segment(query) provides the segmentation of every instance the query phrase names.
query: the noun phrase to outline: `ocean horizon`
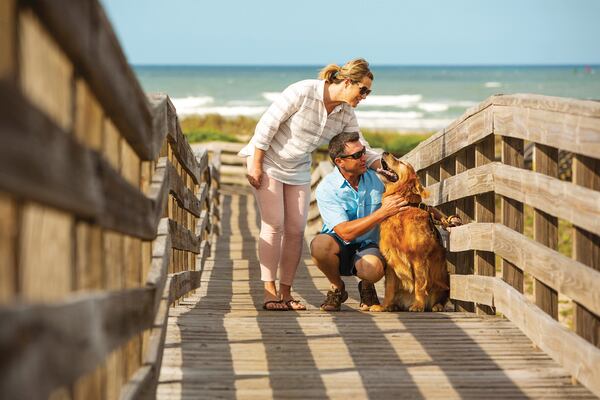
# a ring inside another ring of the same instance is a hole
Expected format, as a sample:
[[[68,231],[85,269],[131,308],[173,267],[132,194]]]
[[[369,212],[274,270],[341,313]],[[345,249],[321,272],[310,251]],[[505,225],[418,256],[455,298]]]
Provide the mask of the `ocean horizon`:
[[[405,132],[424,132],[442,129],[467,110],[495,94],[531,93],[581,99],[600,99],[600,65],[370,65],[375,77],[372,94],[355,109],[360,126],[364,128]],[[304,79],[316,79],[322,65],[132,65],[145,92],[163,92],[170,96],[180,116],[218,114],[227,117],[243,116],[259,118],[280,92],[291,83]]]

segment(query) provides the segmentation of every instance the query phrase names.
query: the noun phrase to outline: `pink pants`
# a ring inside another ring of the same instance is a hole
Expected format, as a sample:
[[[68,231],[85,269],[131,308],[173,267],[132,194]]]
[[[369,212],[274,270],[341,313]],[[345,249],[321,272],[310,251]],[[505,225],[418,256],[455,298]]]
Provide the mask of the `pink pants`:
[[[299,263],[302,249],[304,232],[308,215],[310,199],[310,184],[300,185],[289,185],[276,180],[270,177],[263,173],[261,188],[253,190],[261,214],[261,224],[258,248],[262,281],[276,281],[278,266],[280,270],[280,283],[291,286]]]

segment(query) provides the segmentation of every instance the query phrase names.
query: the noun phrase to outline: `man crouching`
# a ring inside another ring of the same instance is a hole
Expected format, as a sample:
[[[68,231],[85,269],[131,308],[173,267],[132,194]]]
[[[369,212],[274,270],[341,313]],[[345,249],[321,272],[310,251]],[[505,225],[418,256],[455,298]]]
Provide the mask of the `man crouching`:
[[[329,155],[336,168],[323,179],[316,189],[316,200],[324,224],[321,233],[314,238],[310,245],[313,261],[331,283],[331,289],[321,307],[322,311],[339,311],[342,303],[347,300],[348,294],[341,276],[358,276],[361,280],[358,285],[361,310],[367,310],[373,305],[379,303],[374,284],[384,276],[384,259],[378,248],[379,236],[378,224],[388,217],[395,214],[408,205],[407,201],[398,195],[386,197],[382,203],[384,186],[373,169],[367,169],[365,151],[365,146],[361,143],[357,132],[344,132],[332,138],[329,144]],[[379,167],[380,161],[376,160],[371,167]]]

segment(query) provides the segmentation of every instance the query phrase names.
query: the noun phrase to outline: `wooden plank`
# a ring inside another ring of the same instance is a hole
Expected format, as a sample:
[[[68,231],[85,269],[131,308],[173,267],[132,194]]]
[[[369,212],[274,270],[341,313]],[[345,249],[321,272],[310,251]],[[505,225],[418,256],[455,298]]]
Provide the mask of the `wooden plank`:
[[[183,271],[170,275],[169,283],[170,287],[169,292],[169,303],[171,303],[187,294],[189,292],[199,287],[200,285],[201,271]]]
[[[102,230],[100,227],[94,226],[84,222],[77,222],[75,236],[76,240],[75,249],[75,288],[78,290],[97,290],[102,289],[106,278],[105,277],[103,257]]]
[[[190,189],[186,187],[182,178],[177,172],[174,166],[169,161],[167,164],[167,172],[169,176],[169,190],[177,199],[180,202],[181,206],[195,215],[200,216],[201,202]]]
[[[402,157],[402,160],[409,162],[417,170],[422,170],[438,162],[451,155],[455,154],[479,141],[489,135],[493,133],[493,119],[491,107],[483,102],[481,110],[473,114],[469,110],[467,112],[447,128],[435,134],[421,143],[409,153]]]
[[[152,117],[147,100],[121,49],[118,41],[99,3],[70,0],[66,3],[57,3],[51,0],[44,0],[30,3],[34,10],[49,31],[61,45],[64,51],[72,60],[97,97],[103,108],[142,160],[153,160],[157,156],[164,137],[163,132],[154,132],[152,128]]]
[[[531,94],[514,94],[510,95],[497,95],[489,98],[494,106],[509,106],[535,110],[542,110],[598,118],[600,117],[600,106],[597,101],[550,96]]]
[[[533,228],[533,236],[535,240],[552,249],[558,249],[558,219],[554,216],[548,214],[541,210],[534,208]],[[558,178],[558,149],[541,144],[535,143],[533,150],[533,165],[534,171],[544,174],[554,178]],[[534,293],[536,300],[536,304],[555,319],[558,319],[558,292],[552,287],[546,285],[537,279],[534,280]]]
[[[456,173],[456,162],[455,157],[451,156],[443,160],[440,164],[439,175],[440,173],[440,188],[439,192],[444,192],[444,190],[447,180]],[[452,252],[447,252],[446,257],[448,270],[450,274],[455,274],[457,265],[456,254]],[[442,212],[448,216],[456,214],[456,208],[453,202],[448,202],[441,204],[440,202],[439,207]]]
[[[73,385],[72,394],[72,398],[75,400],[102,400],[106,398],[105,388],[106,372],[102,364],[92,372],[79,378]]]
[[[17,266],[18,230],[19,224],[18,217],[19,207],[16,201],[12,198],[0,192],[0,304],[6,304],[15,301],[18,289],[18,271]]]
[[[76,79],[75,96],[75,104],[76,102],[75,115],[74,132],[79,141],[87,147],[100,152],[102,144],[103,116],[101,107],[83,79]]]
[[[500,312],[513,322],[541,349],[569,371],[576,379],[595,394],[600,396],[600,358],[600,350],[589,343],[559,323],[549,315],[530,302],[520,293],[504,282],[496,279],[494,290],[494,303]]]
[[[475,220],[480,223],[493,223],[495,219],[495,201],[493,191],[488,193],[480,194],[475,196]],[[477,167],[491,163],[494,159],[494,153],[495,139],[494,135],[490,135],[476,144],[475,151],[475,166]],[[486,276],[495,276],[495,256],[492,252],[476,251],[474,263],[476,274]],[[478,305],[478,312],[494,315],[496,310],[485,305]]]
[[[575,225],[573,228],[573,258],[597,271],[600,270],[600,236]],[[574,324],[576,333],[594,345],[600,348],[600,309],[595,308],[595,314],[581,304],[576,303],[574,313]],[[596,159],[590,158],[575,154],[573,160],[572,172],[573,170],[573,183],[586,187],[596,191],[600,190],[600,162]]]
[[[156,311],[152,330],[151,330],[147,353],[144,354],[143,361],[143,365],[151,368],[150,373],[151,377],[148,379],[150,383],[145,385],[143,398],[155,398],[156,388],[161,367],[166,333],[167,329],[167,321],[169,313],[169,309],[170,303],[168,303],[170,286],[170,276],[167,279]]]
[[[72,216],[55,210],[32,203],[26,203],[23,207],[20,230],[19,247],[19,281],[21,286],[19,292],[22,298],[29,301],[56,301],[64,299],[74,286],[72,279],[74,264],[73,256],[74,252],[72,237],[74,226]]]
[[[567,257],[501,224],[482,224],[476,223],[450,229],[450,251],[463,251],[469,249],[488,251],[492,251],[549,286],[555,288],[560,292],[595,312],[600,313],[600,292],[594,288],[600,287],[600,272]]]
[[[73,100],[72,91],[73,67],[66,56],[57,44],[47,33],[31,10],[23,9],[19,15],[19,72],[20,84],[24,94],[29,100],[45,113],[63,129],[69,131],[72,127],[72,104]]]
[[[424,186],[428,186],[431,185],[440,181],[440,165],[438,162],[437,164],[433,164],[425,169],[425,181],[421,182]]]
[[[456,300],[475,302],[479,304],[486,305],[490,307],[494,307],[493,295],[494,281],[486,277],[474,275],[459,275],[455,274],[450,276],[450,298]]]
[[[153,371],[152,366],[148,365],[139,368],[127,383],[122,387],[119,398],[121,400],[132,400],[136,399],[145,398],[145,393],[146,387],[152,385],[152,377]]]
[[[0,3],[0,79],[14,80],[17,73],[18,58],[17,51],[17,20],[18,22],[16,0],[5,0]]]
[[[0,96],[6,107],[0,108],[0,128],[7,134],[0,136],[0,187],[5,190],[36,201],[71,212],[80,217],[97,219],[100,225],[146,239],[153,238],[168,186],[154,185],[160,177],[165,184],[169,184],[164,178],[164,171],[158,171],[148,198],[137,188],[131,187],[127,181],[118,175],[119,156],[118,133],[108,125],[104,142],[104,152],[110,161],[104,161],[95,152],[88,150],[72,137],[53,124],[48,118],[27,103],[17,90],[0,82]],[[51,164],[55,168],[46,168]]]
[[[516,232],[523,233],[524,226],[523,211],[523,203],[517,201],[502,195],[501,202],[502,223],[509,228],[515,230]],[[501,151],[502,163],[519,168],[524,168],[524,156],[523,158],[524,145],[523,140],[509,137],[501,137],[502,149]],[[518,291],[523,294],[523,272],[515,265],[504,259],[502,261],[502,272],[504,280]]]
[[[494,130],[496,134],[522,139],[532,142],[596,158],[600,151],[600,115],[588,116],[580,114],[573,110],[566,109],[565,111],[529,108],[522,105],[514,106],[500,106],[494,105],[493,109],[494,119]],[[570,104],[577,104],[586,105],[594,102],[584,101],[575,101]],[[557,104],[562,102],[568,104],[572,99],[557,99]],[[591,105],[597,109],[597,105]]]
[[[185,250],[190,251],[197,254],[200,250],[200,239],[194,234],[189,230],[185,228],[180,224],[175,221],[170,219],[169,222],[169,231],[172,238],[172,244],[173,248],[180,250]]]
[[[21,305],[0,309],[0,319],[4,322],[0,327],[0,347],[4,356],[0,361],[4,373],[0,375],[0,387],[4,396],[8,398],[46,398],[52,389],[71,383],[84,374],[93,371],[109,352],[143,329],[150,327],[153,320],[154,300],[154,288],[140,288],[114,292],[97,293],[81,296],[61,303],[49,305]],[[32,379],[36,384],[32,385]]]
[[[474,147],[470,146],[461,150],[456,154],[455,163],[455,167],[456,175],[475,167],[475,160]],[[466,225],[475,218],[474,209],[474,199],[472,196],[459,199],[455,202],[456,208],[456,213]],[[456,274],[470,275],[474,274],[474,251],[464,251],[456,255]],[[455,308],[459,311],[475,312],[475,306],[473,303],[455,302]]]
[[[179,124],[176,125],[177,133],[176,137],[177,141],[174,141],[172,136],[167,136],[175,157],[181,165],[193,178],[195,183],[200,184],[203,171],[200,170],[200,169],[195,156],[188,142],[186,141]]]
[[[427,187],[432,195],[426,200],[428,204],[435,206],[451,201],[491,191],[518,202],[531,205],[544,212],[584,227],[591,232],[600,232],[600,192],[567,182],[561,181],[543,174],[493,162],[476,168],[470,169],[446,179],[443,185],[438,183]]]

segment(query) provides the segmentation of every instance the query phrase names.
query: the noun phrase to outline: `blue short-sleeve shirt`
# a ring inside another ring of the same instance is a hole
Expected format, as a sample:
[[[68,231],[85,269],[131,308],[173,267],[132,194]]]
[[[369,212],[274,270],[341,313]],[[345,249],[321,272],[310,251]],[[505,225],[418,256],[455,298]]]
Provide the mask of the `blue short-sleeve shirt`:
[[[335,233],[333,228],[341,223],[354,220],[368,216],[381,207],[382,195],[385,189],[383,184],[374,170],[369,169],[361,176],[357,192],[335,167],[334,170],[325,177],[316,189],[316,199],[323,222],[322,233]],[[379,227],[377,226],[355,239],[351,243],[379,243]]]

